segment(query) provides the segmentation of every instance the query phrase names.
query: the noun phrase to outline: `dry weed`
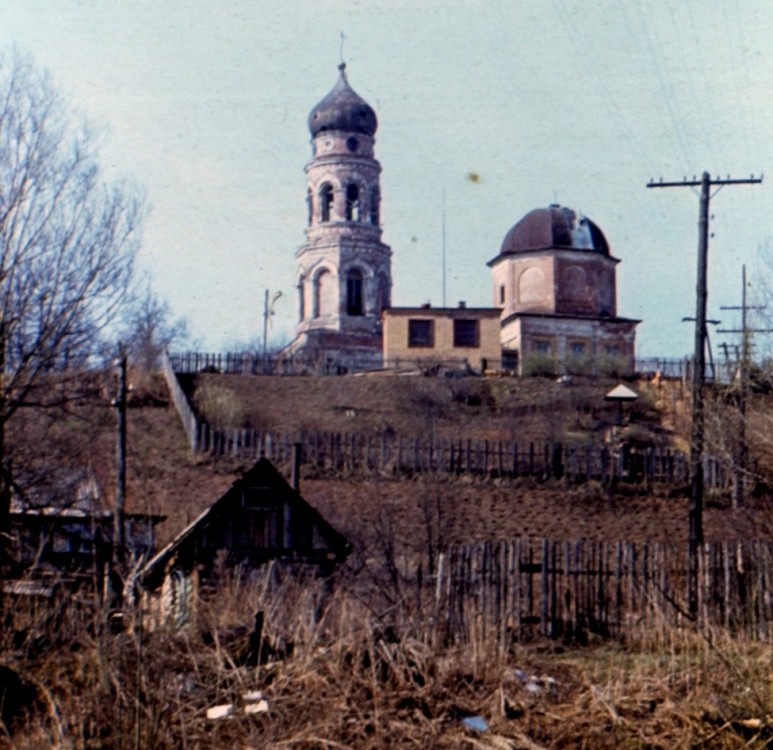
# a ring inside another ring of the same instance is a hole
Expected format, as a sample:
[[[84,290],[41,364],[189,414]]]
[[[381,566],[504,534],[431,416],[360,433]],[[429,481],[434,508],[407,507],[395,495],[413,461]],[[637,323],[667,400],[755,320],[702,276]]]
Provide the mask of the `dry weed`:
[[[284,576],[270,569],[264,575],[233,579],[201,609],[197,623],[184,630],[143,631],[134,617],[123,632],[110,632],[98,607],[74,623],[70,606],[49,620],[8,627],[2,636],[6,663],[37,689],[37,698],[14,728],[14,747],[133,748],[357,748],[512,748],[762,748],[770,744],[773,701],[769,644],[734,640],[721,633],[672,632],[673,639],[636,647],[606,642],[568,651],[554,643],[514,644],[505,652],[481,635],[470,642],[434,645],[406,602],[379,619],[360,597],[304,575]],[[267,702],[269,711],[248,715],[243,711],[244,695],[258,691]],[[233,704],[233,718],[217,721],[207,719],[207,707]],[[251,632],[256,611],[264,613],[258,653]],[[485,723],[484,730],[466,727],[464,719],[479,716]]]

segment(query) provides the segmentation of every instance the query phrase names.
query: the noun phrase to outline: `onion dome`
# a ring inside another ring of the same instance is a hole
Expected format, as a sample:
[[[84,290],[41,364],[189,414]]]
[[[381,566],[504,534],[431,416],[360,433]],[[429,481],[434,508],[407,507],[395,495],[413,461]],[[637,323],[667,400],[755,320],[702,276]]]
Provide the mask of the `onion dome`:
[[[535,209],[527,214],[511,228],[505,237],[500,250],[501,255],[515,254],[548,249],[559,249],[593,251],[609,256],[609,246],[601,229],[589,219],[568,208],[554,204],[546,208]]]
[[[312,110],[308,119],[309,128],[313,137],[324,131],[340,131],[356,133],[373,136],[377,129],[377,120],[375,112],[349,85],[345,72],[345,63],[339,64],[340,76],[335,86]]]

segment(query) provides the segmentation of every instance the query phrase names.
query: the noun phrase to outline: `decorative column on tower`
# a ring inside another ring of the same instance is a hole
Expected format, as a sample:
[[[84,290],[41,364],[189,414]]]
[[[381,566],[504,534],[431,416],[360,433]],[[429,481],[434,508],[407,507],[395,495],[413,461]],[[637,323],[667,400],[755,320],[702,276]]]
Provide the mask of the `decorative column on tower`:
[[[306,167],[307,183],[307,216],[306,241],[296,252],[299,320],[296,329],[297,338],[289,348],[295,351],[302,349],[365,349],[380,352],[381,310],[390,305],[391,283],[391,249],[381,241],[379,179],[381,167],[374,155],[374,137],[377,127],[376,113],[348,84],[344,64],[340,64],[340,77],[335,86],[311,111],[308,122],[312,138],[312,157]]]

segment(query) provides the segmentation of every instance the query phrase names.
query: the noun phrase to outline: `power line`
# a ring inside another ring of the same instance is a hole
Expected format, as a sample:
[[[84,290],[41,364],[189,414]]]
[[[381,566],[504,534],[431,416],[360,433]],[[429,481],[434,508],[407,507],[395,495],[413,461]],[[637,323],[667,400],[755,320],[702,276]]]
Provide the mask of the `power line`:
[[[698,256],[696,294],[695,343],[693,366],[693,384],[692,395],[693,403],[690,466],[689,548],[689,602],[690,612],[693,617],[698,617],[698,589],[699,555],[703,542],[703,483],[704,419],[705,353],[707,334],[707,318],[706,314],[709,225],[709,209],[712,187],[716,185],[718,191],[727,185],[748,184],[760,184],[763,177],[755,178],[733,179],[729,177],[712,179],[708,172],[703,172],[701,180],[663,181],[655,182],[651,180],[646,186],[649,188],[684,187],[701,187],[700,198]]]
[[[750,306],[747,302],[746,266],[742,265],[742,300],[740,306],[720,306],[721,310],[740,310],[742,314],[742,324],[740,329],[718,329],[719,333],[742,333],[741,351],[738,360],[738,386],[737,399],[739,416],[737,456],[735,463],[735,478],[733,490],[733,507],[739,507],[743,505],[744,497],[744,486],[746,479],[747,468],[746,409],[748,391],[748,379],[751,354],[751,334],[756,332],[763,333],[769,332],[773,329],[754,329],[749,327],[747,321],[747,311],[755,309],[763,309],[767,306]]]

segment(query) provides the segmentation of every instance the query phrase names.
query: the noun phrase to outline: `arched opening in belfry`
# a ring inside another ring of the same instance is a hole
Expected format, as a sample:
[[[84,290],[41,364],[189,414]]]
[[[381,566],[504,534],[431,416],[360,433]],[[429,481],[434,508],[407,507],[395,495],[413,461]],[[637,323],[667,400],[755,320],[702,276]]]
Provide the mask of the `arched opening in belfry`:
[[[298,292],[299,314],[299,321],[303,321],[305,317],[306,307],[305,295],[306,291],[306,278],[302,275],[299,279],[297,287]]]
[[[313,302],[313,317],[318,318],[335,313],[335,288],[332,275],[330,271],[323,269],[317,273],[314,279]]]
[[[308,220],[308,226],[311,226],[313,222],[314,209],[313,200],[313,193],[310,187],[307,191],[307,198]]]
[[[360,192],[359,185],[351,183],[347,186],[346,193],[345,216],[346,221],[360,221],[361,219]]]
[[[363,303],[363,276],[360,270],[353,269],[348,272],[346,278],[346,297],[347,303],[346,308],[348,316],[361,316],[364,314]]]
[[[327,222],[331,221],[331,217],[334,199],[334,193],[332,185],[325,183],[320,188],[319,192],[320,206],[320,218],[321,222]]]
[[[375,187],[371,190],[370,199],[370,222],[372,225],[379,226],[380,197],[379,187]]]

